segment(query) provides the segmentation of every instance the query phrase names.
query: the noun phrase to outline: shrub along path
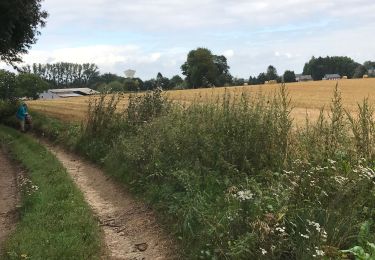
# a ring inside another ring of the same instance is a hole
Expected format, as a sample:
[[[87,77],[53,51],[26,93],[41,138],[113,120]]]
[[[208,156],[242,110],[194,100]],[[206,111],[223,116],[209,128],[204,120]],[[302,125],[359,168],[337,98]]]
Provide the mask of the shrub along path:
[[[61,162],[77,185],[82,191],[86,200],[92,208],[99,220],[104,232],[105,242],[110,259],[172,259],[177,258],[177,254],[171,238],[166,235],[158,224],[154,214],[151,209],[138,200],[136,200],[117,183],[113,181],[99,169],[91,164],[79,158],[75,155],[69,154],[60,148],[52,146],[47,143],[43,143]]]
[[[19,198],[16,175],[17,177],[17,171],[15,167],[14,167],[5,153],[0,146],[0,246],[4,242],[8,234],[10,234],[15,227],[17,219],[16,207],[18,203]]]

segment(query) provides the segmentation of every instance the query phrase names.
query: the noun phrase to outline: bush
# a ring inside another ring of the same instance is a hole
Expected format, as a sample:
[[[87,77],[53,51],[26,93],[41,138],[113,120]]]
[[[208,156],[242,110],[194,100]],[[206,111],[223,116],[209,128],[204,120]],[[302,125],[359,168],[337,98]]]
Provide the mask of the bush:
[[[6,124],[14,126],[17,125],[16,118],[15,116],[19,105],[19,103],[15,101],[4,100],[0,100],[0,123]]]

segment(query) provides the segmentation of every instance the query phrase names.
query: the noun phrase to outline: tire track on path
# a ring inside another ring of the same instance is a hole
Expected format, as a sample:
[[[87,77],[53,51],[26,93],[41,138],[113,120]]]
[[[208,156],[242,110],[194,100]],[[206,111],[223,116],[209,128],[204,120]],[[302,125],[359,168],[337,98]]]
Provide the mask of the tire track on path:
[[[173,240],[162,230],[161,226],[157,223],[156,218],[152,210],[143,203],[133,198],[132,195],[125,191],[123,186],[120,185],[107,176],[97,167],[75,155],[69,154],[62,149],[42,142],[60,161],[67,170],[76,184],[82,191],[86,200],[89,204],[98,218],[103,230],[107,254],[108,259],[156,260],[167,259],[176,259],[177,255]]]
[[[0,247],[6,239],[9,234],[13,231],[16,225],[18,218],[17,209],[17,205],[19,201],[19,195],[17,181],[17,169],[0,146]]]

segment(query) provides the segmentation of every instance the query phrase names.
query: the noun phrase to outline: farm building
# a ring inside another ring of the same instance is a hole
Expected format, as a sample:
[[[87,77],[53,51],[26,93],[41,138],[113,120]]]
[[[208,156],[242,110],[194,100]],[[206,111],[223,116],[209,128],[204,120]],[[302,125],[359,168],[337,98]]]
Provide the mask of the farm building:
[[[77,97],[91,95],[98,94],[100,93],[96,91],[89,88],[71,88],[69,89],[51,89],[42,93],[39,95],[39,99],[55,99],[73,97]]]
[[[297,74],[296,76],[296,80],[297,82],[312,81],[313,79],[311,75],[307,75]]]
[[[338,74],[326,74],[323,79],[324,80],[337,80],[341,79],[341,76]]]

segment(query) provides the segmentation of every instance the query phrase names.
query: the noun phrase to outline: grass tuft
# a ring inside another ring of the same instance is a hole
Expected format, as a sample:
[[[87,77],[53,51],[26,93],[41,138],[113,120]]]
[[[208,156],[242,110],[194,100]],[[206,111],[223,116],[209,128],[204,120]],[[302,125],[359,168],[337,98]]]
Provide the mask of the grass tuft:
[[[99,259],[101,251],[100,230],[94,218],[90,209],[84,200],[82,193],[75,186],[66,171],[56,158],[41,145],[31,138],[6,127],[0,126],[0,143],[6,147],[14,158],[18,162],[27,170],[29,180],[24,180],[22,203],[20,211],[21,218],[16,230],[7,241],[5,247],[5,259]]]

